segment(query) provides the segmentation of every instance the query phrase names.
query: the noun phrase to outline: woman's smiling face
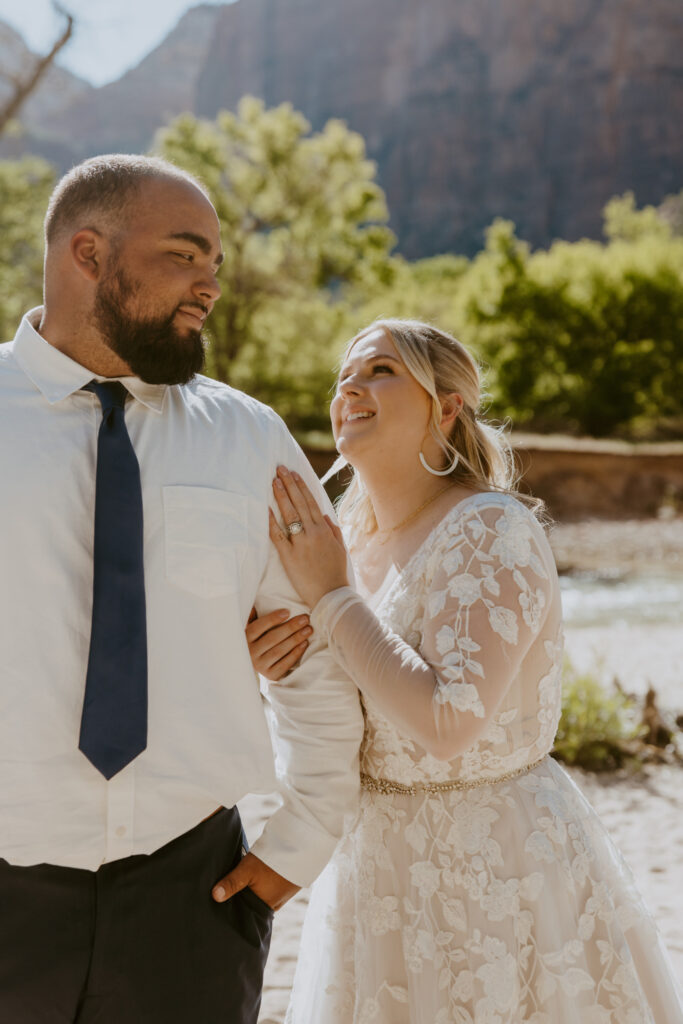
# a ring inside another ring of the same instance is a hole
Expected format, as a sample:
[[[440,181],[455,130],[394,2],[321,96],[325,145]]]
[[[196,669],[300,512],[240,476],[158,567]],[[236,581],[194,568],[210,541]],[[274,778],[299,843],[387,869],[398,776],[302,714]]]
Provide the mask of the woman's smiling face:
[[[369,450],[382,457],[395,457],[398,450],[413,452],[416,458],[428,429],[432,399],[411,374],[399,356],[390,333],[382,327],[375,327],[362,334],[349,351],[340,372],[336,394],[331,405],[331,422],[337,450],[353,465],[357,456]]]

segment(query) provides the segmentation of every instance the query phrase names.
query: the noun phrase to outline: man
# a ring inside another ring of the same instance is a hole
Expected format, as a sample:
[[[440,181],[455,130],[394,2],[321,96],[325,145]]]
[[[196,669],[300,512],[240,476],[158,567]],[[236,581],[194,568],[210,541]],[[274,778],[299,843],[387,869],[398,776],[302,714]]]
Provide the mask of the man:
[[[217,215],[198,182],[162,160],[111,155],[87,161],[62,178],[52,197],[46,220],[45,303],[25,316],[13,342],[0,346],[0,652],[0,1021],[4,1024],[255,1024],[273,913],[301,886],[310,883],[330,856],[358,793],[357,755],[362,725],[357,693],[314,636],[300,665],[269,693],[284,801],[247,855],[235,802],[248,792],[271,792],[276,786],[268,729],[243,632],[252,604],[262,614],[281,607],[304,611],[268,541],[268,511],[277,464],[293,466],[322,494],[305,459],[274,413],[241,393],[199,375],[205,354],[201,330],[220,292],[215,275],[222,259]]]

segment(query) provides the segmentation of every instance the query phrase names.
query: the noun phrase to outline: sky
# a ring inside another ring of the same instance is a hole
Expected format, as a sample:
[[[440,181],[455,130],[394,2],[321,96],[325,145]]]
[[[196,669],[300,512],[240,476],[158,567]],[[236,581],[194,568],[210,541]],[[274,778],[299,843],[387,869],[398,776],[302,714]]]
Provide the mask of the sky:
[[[60,55],[58,63],[96,86],[119,78],[130,67],[134,66],[160,42],[176,24],[185,11],[203,2],[219,5],[227,0],[62,0],[62,6],[74,16],[77,22],[74,34]],[[35,52],[48,52],[65,22],[54,11],[51,0],[0,0],[0,18],[20,33],[28,46]]]

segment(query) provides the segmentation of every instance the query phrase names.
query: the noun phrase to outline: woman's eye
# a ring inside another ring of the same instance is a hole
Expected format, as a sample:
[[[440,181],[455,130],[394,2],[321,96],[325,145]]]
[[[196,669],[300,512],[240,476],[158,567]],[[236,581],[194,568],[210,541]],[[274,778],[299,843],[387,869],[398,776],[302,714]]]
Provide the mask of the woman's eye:
[[[391,366],[384,364],[375,364],[368,370],[361,371],[373,375],[379,372],[385,372],[391,374],[395,373]],[[339,377],[338,382],[338,386],[341,386],[348,378],[351,374],[346,374]]]

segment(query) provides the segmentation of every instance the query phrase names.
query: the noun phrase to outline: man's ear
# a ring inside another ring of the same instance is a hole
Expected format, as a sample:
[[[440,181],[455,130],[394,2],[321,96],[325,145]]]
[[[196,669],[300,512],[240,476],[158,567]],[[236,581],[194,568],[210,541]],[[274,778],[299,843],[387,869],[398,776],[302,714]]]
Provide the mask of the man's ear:
[[[442,415],[440,423],[440,427],[444,434],[448,436],[453,427],[455,421],[463,408],[464,401],[461,395],[457,393],[451,393],[449,394],[440,396]]]
[[[70,238],[69,249],[72,260],[78,272],[89,280],[94,282],[100,279],[105,260],[105,251],[106,243],[102,236],[96,230],[88,228],[80,230]]]

